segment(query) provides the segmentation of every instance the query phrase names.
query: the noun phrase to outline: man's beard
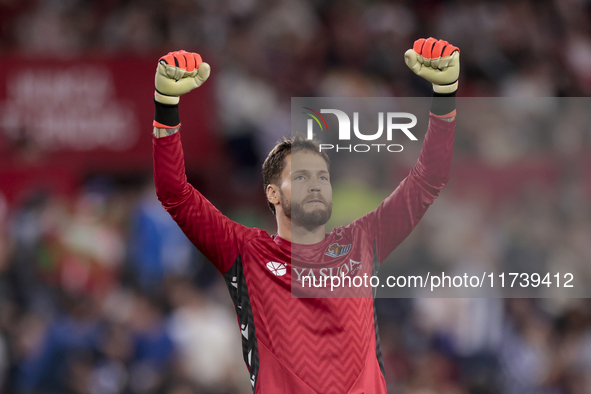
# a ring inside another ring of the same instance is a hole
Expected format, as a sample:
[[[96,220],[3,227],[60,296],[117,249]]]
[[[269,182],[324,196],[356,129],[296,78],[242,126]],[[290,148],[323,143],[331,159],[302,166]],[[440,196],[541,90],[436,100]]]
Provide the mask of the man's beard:
[[[311,230],[319,226],[325,225],[330,219],[332,212],[332,202],[327,204],[323,197],[318,196],[313,198],[322,201],[325,205],[325,209],[319,208],[309,211],[304,210],[304,203],[291,204],[293,203],[285,197],[281,190],[279,190],[284,212],[286,216],[292,221],[292,225],[296,225]]]

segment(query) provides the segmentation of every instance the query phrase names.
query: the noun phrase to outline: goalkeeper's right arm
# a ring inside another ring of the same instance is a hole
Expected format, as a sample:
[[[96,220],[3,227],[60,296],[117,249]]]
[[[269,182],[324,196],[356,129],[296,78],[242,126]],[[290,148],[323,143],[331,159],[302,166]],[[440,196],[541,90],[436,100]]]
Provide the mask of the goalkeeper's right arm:
[[[159,138],[171,135],[177,132],[180,128],[180,120],[178,106],[180,100],[180,96],[200,86],[206,81],[210,74],[210,67],[207,63],[203,62],[200,55],[196,53],[192,53],[181,50],[182,51],[171,52],[159,59],[155,77],[155,91],[154,98],[155,102],[154,133],[155,138]]]
[[[155,81],[156,90],[154,96],[156,109],[154,120],[153,156],[154,176],[157,196],[165,209],[177,223],[189,239],[217,268],[222,273],[226,273],[234,263],[244,242],[244,238],[248,231],[245,227],[228,219],[217,210],[203,195],[187,182],[183,150],[181,143],[180,123],[178,105],[180,96],[200,86],[209,77],[210,69],[208,64],[202,62],[198,54],[180,51],[170,53],[159,60]]]

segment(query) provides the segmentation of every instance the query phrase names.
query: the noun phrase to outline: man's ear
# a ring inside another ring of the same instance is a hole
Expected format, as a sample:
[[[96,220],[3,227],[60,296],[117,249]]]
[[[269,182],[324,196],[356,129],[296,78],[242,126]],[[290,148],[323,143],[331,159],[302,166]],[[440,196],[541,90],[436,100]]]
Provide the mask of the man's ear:
[[[275,185],[271,184],[269,184],[266,189],[266,193],[268,201],[272,204],[276,205],[280,202],[280,198],[279,187]]]

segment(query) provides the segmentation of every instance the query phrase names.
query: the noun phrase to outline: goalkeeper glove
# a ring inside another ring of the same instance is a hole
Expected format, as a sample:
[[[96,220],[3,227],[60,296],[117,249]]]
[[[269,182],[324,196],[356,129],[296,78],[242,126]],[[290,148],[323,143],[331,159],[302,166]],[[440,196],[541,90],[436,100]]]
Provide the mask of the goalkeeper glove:
[[[195,53],[191,53],[181,50],[182,51],[171,52],[159,59],[155,77],[155,91],[154,95],[155,103],[155,108],[154,127],[166,129],[176,129],[180,124],[180,119],[178,109],[178,104],[180,100],[180,96],[200,86],[206,81],[210,74],[210,67],[207,63],[203,62],[200,55]]]
[[[457,90],[460,65],[459,62],[459,48],[456,47],[443,40],[437,40],[433,37],[426,39],[420,39],[414,42],[413,49],[407,50],[404,56],[406,65],[416,74],[425,79],[433,84],[433,92],[441,94],[448,94],[453,93]]]
[[[191,53],[181,50],[182,51],[171,52],[159,59],[158,65],[155,77],[155,100],[163,104],[170,105],[175,105],[179,103],[179,96],[183,95],[200,86],[206,81],[210,74],[210,67],[207,63],[203,62],[200,55],[195,53]]]

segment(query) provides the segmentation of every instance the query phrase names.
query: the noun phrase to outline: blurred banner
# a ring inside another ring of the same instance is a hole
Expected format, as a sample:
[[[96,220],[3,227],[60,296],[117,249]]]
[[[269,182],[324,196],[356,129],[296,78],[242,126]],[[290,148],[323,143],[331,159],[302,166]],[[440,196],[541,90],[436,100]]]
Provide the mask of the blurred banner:
[[[3,60],[0,67],[0,191],[10,200],[32,184],[45,182],[53,189],[67,193],[79,177],[91,173],[101,172],[134,173],[151,171],[151,137],[153,113],[153,84],[156,58],[112,57],[73,59],[48,59],[14,57]],[[211,137],[214,119],[212,83],[182,99],[181,114],[184,128],[183,139],[188,167],[210,162],[216,155],[216,147]]]

